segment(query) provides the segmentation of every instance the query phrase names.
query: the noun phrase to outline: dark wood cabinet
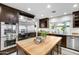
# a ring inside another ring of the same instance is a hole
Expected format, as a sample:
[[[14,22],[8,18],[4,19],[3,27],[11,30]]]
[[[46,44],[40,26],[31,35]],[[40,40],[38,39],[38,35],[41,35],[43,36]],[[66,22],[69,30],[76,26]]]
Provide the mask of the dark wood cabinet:
[[[66,48],[67,46],[67,40],[66,36],[62,36],[61,45],[61,46]]]
[[[42,28],[48,28],[48,22],[49,18],[42,18],[44,19],[40,19],[39,22],[39,27]]]
[[[73,27],[79,27],[79,11],[75,11],[77,12],[73,12]]]
[[[34,18],[36,16],[31,14],[30,14],[21,10],[15,9],[17,8],[10,7],[0,3],[0,22],[3,22],[15,24],[18,23],[19,18],[18,20],[19,16],[19,15],[23,15],[30,18]]]
[[[18,14],[17,10],[7,7],[3,5],[0,6],[1,10],[0,17],[0,21],[8,23],[17,23],[18,21]]]

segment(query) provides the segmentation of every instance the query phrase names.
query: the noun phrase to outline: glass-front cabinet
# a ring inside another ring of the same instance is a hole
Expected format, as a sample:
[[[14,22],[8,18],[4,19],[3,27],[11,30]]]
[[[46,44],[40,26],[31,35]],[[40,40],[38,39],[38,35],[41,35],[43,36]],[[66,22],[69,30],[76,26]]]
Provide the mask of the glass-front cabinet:
[[[14,47],[16,43],[17,33],[16,34],[17,30],[17,23],[15,24],[8,23],[2,22],[0,23],[1,25],[1,50],[3,50],[9,48]]]

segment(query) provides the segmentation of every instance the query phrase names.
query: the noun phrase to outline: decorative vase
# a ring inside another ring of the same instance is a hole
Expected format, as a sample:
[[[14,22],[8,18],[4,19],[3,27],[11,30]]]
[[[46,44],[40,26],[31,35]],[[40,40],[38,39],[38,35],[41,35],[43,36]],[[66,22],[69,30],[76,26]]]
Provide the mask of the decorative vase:
[[[46,38],[46,36],[44,37],[41,36],[43,42]]]

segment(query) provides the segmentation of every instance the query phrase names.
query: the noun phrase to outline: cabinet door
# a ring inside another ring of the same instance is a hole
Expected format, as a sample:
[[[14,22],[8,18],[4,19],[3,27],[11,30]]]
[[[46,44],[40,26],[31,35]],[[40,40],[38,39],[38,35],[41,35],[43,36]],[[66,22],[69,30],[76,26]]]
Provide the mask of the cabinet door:
[[[13,23],[15,23],[19,20],[18,19],[17,11],[13,9],[8,7],[2,6],[2,10],[1,17],[2,17],[1,21]]]
[[[63,47],[67,47],[66,44],[67,46],[66,38],[67,40],[66,36],[62,36],[61,45]]]
[[[74,48],[77,50],[79,50],[79,37],[76,37],[74,40]]]
[[[40,19],[39,22],[39,27],[42,28],[48,28],[48,20],[50,19],[46,18],[43,18],[45,19]]]
[[[0,5],[0,22],[1,20],[2,15],[1,17],[2,10],[2,7]]]
[[[77,12],[73,12],[73,27],[79,27],[79,11],[75,11]]]

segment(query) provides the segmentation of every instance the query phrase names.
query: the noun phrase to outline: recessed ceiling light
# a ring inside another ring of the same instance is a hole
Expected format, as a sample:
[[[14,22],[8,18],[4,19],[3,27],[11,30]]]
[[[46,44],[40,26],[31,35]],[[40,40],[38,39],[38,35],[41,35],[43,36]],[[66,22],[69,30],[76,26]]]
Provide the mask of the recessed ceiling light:
[[[47,8],[51,8],[51,5],[47,5]]]
[[[73,6],[74,8],[78,6],[78,4],[74,4]]]
[[[32,9],[30,8],[26,9],[29,11]]]
[[[45,15],[42,14],[41,16],[43,17]]]
[[[56,13],[56,11],[52,11],[52,13]]]
[[[67,13],[64,13],[65,16]]]

